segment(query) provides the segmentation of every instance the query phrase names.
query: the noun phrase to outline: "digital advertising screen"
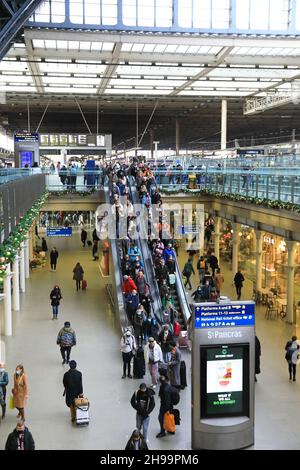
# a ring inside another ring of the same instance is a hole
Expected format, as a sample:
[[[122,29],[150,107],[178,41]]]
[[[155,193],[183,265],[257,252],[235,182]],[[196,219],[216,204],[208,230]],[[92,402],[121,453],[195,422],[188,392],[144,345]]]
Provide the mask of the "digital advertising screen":
[[[32,167],[33,163],[33,151],[20,151],[20,154],[21,168],[24,168],[26,164],[30,167]]]
[[[201,418],[210,418],[240,416],[249,416],[249,344],[232,344],[224,345],[200,346],[201,370],[200,378],[201,382]]]

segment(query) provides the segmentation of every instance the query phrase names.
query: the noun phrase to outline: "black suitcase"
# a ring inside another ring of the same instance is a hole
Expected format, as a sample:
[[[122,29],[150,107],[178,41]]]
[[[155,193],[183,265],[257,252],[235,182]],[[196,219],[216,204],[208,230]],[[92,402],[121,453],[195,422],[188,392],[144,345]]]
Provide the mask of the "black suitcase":
[[[144,352],[142,347],[138,348],[135,357],[134,355],[133,368],[133,372],[134,378],[138,378],[140,379],[144,377],[145,373],[145,365]]]
[[[180,411],[178,409],[174,409],[170,412],[174,415],[175,425],[180,425],[181,418],[180,417]]]
[[[88,239],[87,244],[88,246],[92,246],[92,242],[89,240]]]
[[[185,361],[181,361],[180,364],[180,383],[181,389],[184,389],[187,385],[186,370],[186,366]]]

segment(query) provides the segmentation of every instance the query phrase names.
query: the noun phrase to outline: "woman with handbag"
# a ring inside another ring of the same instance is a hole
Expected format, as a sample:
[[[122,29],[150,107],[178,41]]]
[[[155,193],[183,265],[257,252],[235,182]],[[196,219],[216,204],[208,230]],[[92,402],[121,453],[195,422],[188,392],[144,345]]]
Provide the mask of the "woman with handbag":
[[[18,417],[25,421],[25,415],[24,410],[28,396],[28,382],[27,375],[25,374],[23,365],[19,364],[16,368],[16,371],[13,378],[14,380],[14,386],[12,390],[13,400],[14,398],[14,406],[18,411]]]
[[[55,285],[50,294],[51,303],[53,314],[53,318],[51,319],[57,319],[57,318],[59,311],[60,300],[62,299],[61,291],[58,285]]]
[[[83,279],[84,270],[79,262],[77,262],[77,263],[73,270],[73,280],[77,281],[76,282],[76,290],[78,291],[81,287],[81,282]]]

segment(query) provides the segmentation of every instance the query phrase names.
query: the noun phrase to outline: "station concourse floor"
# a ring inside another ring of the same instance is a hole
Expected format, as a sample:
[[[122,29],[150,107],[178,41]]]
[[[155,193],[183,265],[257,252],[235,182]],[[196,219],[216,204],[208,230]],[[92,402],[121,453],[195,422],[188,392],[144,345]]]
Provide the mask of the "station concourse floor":
[[[122,363],[119,347],[120,335],[104,286],[110,280],[101,276],[97,262],[92,261],[91,248],[81,248],[79,234],[74,234],[70,239],[47,239],[49,251],[54,244],[59,252],[57,273],[50,272],[49,262],[45,268],[33,270],[30,277],[26,282],[26,293],[21,295],[21,311],[13,313],[14,336],[5,339],[7,364],[10,379],[9,392],[11,388],[12,374],[17,363],[23,363],[29,379],[29,400],[26,410],[26,424],[33,434],[37,449],[62,450],[104,450],[123,449],[135,425],[135,411],[131,408],[130,401],[132,395],[142,381],[150,384],[149,372],[142,380],[121,379]],[[257,307],[257,334],[262,344],[261,373],[256,384],[256,407],[255,444],[252,449],[300,449],[300,376],[294,384],[289,382],[284,352],[285,343],[296,330],[281,320],[268,321],[264,319],[265,307]],[[65,404],[62,381],[63,373],[68,370],[68,366],[62,366],[60,353],[56,341],[57,333],[67,319],[76,332],[78,344],[72,350],[71,357],[77,361],[79,370],[83,373],[84,392],[91,402],[91,419],[89,427],[78,428],[70,422],[69,410]],[[188,387],[181,392],[181,400],[178,407],[181,411],[181,425],[177,427],[175,435],[159,439],[155,437],[159,429],[158,421],[159,401],[157,396],[156,406],[151,415],[149,431],[149,449],[158,450],[179,449],[191,449],[190,370],[190,353],[182,349],[183,358],[187,363]],[[61,286],[63,297],[58,321],[52,320],[49,294],[55,282]],[[6,418],[0,425],[0,449],[4,448],[7,436],[13,429],[16,423],[16,410],[8,410]],[[88,284],[87,292],[76,292],[75,283],[72,279],[72,269],[77,261],[81,261]],[[225,279],[224,293],[235,299],[232,283],[232,275],[227,266],[222,266]],[[247,281],[242,293],[242,299],[249,298],[252,287]],[[197,276],[193,276],[192,283],[195,289],[197,285]]]

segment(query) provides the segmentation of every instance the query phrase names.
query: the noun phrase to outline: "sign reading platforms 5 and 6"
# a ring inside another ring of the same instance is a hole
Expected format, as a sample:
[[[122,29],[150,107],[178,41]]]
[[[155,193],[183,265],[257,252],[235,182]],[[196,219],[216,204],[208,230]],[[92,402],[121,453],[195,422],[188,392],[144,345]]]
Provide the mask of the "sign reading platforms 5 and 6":
[[[254,326],[255,322],[255,306],[254,302],[248,302],[232,302],[229,304],[208,303],[204,305],[194,307],[195,311],[195,328],[216,328],[242,326]]]

